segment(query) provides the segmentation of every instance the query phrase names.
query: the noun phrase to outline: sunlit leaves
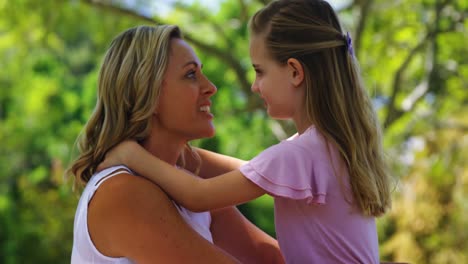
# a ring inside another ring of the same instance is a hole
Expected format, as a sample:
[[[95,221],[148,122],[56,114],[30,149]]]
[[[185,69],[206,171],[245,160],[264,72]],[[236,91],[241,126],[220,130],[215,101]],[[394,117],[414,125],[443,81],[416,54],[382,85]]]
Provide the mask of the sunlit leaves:
[[[360,40],[358,56],[365,83],[378,108],[381,122],[386,119],[393,92],[396,116],[385,128],[384,145],[394,174],[398,180],[394,193],[394,208],[388,215],[378,220],[381,259],[419,263],[466,263],[468,248],[468,165],[468,39],[467,0],[446,1],[436,0],[392,1],[377,0],[372,3]],[[97,72],[103,55],[113,37],[126,28],[150,22],[92,5],[92,1],[66,1],[0,0],[0,143],[0,263],[61,263],[69,261],[72,223],[77,196],[71,192],[70,182],[64,182],[63,171],[72,157],[74,141],[92,111],[96,101]],[[176,24],[193,39],[207,45],[208,49],[193,45],[204,66],[203,71],[218,88],[218,93],[212,98],[217,134],[215,138],[197,141],[193,144],[245,159],[250,159],[267,147],[290,135],[287,124],[282,126],[268,118],[260,104],[250,110],[249,100],[254,97],[249,88],[254,76],[249,57],[247,21],[261,5],[259,0],[223,0],[212,10],[201,2],[180,5],[164,13],[148,14],[158,21]],[[266,196],[241,207],[245,214],[268,233],[274,234],[272,199]],[[360,15],[359,4],[364,1],[355,1],[354,5],[339,14],[347,30],[354,32]],[[154,1],[139,0],[134,8],[137,15],[157,9]],[[209,51],[209,47],[235,58],[233,63],[218,54]]]

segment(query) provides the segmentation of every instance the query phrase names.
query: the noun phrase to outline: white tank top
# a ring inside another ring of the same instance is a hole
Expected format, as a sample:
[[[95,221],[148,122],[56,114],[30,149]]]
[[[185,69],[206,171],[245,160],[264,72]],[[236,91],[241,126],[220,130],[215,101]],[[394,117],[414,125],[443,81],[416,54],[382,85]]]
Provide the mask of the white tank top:
[[[109,257],[104,255],[98,251],[90,237],[88,229],[87,221],[88,205],[95,192],[104,181],[121,173],[127,173],[134,174],[126,166],[115,166],[106,169],[92,176],[91,180],[87,184],[81,195],[77,208],[74,221],[74,230],[73,245],[71,259],[71,264],[85,264],[89,263],[102,264],[129,264],[133,263],[130,259],[122,257],[120,258]],[[190,226],[208,241],[213,242],[210,230],[211,220],[211,216],[209,212],[195,213],[188,210],[174,203],[180,214]],[[126,171],[116,171],[123,168]]]

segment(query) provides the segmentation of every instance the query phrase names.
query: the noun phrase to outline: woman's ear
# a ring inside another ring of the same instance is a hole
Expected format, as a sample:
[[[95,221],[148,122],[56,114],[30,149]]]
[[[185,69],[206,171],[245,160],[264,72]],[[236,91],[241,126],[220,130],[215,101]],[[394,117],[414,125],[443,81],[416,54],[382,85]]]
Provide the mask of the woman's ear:
[[[291,82],[295,87],[299,86],[303,83],[304,79],[304,70],[303,66],[301,62],[294,58],[290,58],[287,60],[287,64],[289,72],[289,77]]]
[[[157,116],[159,111],[159,104],[157,104],[153,111],[153,115]]]

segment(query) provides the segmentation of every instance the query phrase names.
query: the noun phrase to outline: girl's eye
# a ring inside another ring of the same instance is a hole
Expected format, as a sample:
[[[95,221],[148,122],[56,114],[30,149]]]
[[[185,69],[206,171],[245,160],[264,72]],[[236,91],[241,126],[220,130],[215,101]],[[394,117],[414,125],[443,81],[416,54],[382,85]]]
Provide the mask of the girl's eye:
[[[254,69],[257,76],[262,74],[262,71],[258,69]]]

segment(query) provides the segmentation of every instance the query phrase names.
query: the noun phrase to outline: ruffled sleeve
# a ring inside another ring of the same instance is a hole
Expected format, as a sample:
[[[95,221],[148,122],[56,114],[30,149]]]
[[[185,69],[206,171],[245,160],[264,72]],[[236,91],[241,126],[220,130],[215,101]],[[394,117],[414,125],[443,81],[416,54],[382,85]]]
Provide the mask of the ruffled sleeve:
[[[308,204],[326,204],[326,193],[329,174],[326,160],[320,160],[320,156],[316,155],[310,150],[287,141],[284,141],[279,144],[272,146],[261,153],[249,162],[241,167],[240,170],[243,175],[273,196],[281,197],[298,200],[305,200]]]

